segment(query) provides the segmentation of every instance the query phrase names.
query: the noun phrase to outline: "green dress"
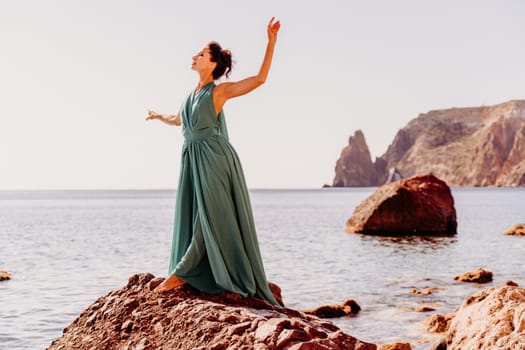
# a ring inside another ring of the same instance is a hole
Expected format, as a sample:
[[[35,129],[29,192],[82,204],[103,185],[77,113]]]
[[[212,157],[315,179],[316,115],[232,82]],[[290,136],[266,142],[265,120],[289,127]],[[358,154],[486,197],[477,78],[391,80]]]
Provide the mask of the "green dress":
[[[225,291],[237,293],[245,297],[255,296],[279,306],[268,286],[260,253],[249,196],[239,158],[229,141],[223,111],[217,117],[215,113],[212,94],[215,84],[211,82],[186,98],[181,107],[182,129],[185,141],[183,146],[179,181],[176,202],[172,247],[170,260],[169,275],[173,274],[201,291],[215,294]]]

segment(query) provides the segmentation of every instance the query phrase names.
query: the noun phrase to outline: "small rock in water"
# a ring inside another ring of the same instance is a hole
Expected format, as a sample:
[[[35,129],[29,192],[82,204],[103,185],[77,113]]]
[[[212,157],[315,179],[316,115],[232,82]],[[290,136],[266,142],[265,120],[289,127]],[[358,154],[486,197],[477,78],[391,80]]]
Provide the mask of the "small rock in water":
[[[358,303],[353,299],[349,298],[343,302],[343,304],[324,305],[308,310],[302,311],[305,313],[315,315],[321,318],[336,318],[358,313],[361,309]]]
[[[397,343],[380,344],[377,349],[378,350],[412,350],[410,343],[404,342],[395,342]]]
[[[525,236],[525,224],[517,224],[515,225],[503,233],[506,235],[523,236]]]
[[[0,281],[9,280],[11,279],[11,275],[8,271],[4,270],[1,270],[0,268]]]
[[[485,283],[490,282],[492,281],[493,275],[491,271],[486,270],[482,268],[478,268],[478,269],[473,271],[464,273],[460,275],[454,277],[454,280],[456,280],[468,282]]]

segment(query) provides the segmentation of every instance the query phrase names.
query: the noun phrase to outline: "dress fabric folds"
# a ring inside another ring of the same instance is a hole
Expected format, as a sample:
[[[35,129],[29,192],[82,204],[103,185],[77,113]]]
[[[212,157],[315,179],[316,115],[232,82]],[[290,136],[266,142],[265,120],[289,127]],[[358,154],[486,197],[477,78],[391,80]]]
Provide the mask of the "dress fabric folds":
[[[268,286],[260,253],[249,196],[241,164],[236,152],[229,142],[223,111],[217,116],[214,109],[212,92],[215,84],[211,82],[186,98],[181,107],[182,130],[185,140],[182,151],[180,173],[176,201],[173,238],[169,270],[169,275],[173,274],[201,291],[215,294],[225,291],[237,293],[245,297],[255,297],[266,300],[273,304],[278,305]]]

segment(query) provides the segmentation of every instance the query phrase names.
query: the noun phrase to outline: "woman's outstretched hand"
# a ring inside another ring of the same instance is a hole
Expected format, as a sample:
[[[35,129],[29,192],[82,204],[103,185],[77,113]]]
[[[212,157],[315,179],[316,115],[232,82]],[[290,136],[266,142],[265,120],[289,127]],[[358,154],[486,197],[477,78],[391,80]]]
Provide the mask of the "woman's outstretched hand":
[[[275,18],[273,17],[272,17],[269,22],[267,28],[268,40],[271,42],[276,42],[277,38],[277,35],[280,28],[280,22],[279,20],[275,22],[274,23]]]
[[[157,119],[161,120],[162,119],[162,115],[152,110],[149,110],[148,113],[148,118],[147,116],[146,120],[152,120]]]

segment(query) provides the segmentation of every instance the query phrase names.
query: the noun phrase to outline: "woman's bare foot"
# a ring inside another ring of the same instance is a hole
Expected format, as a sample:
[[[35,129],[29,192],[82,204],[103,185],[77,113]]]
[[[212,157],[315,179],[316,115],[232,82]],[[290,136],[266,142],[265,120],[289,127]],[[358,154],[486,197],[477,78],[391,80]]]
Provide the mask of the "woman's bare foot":
[[[185,282],[181,280],[176,276],[174,275],[170,275],[160,284],[154,289],[154,292],[163,292],[178,288],[185,284]]]

